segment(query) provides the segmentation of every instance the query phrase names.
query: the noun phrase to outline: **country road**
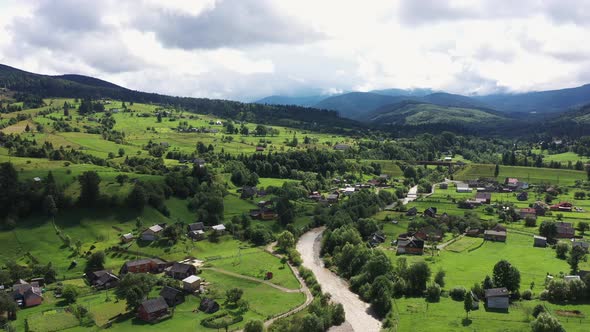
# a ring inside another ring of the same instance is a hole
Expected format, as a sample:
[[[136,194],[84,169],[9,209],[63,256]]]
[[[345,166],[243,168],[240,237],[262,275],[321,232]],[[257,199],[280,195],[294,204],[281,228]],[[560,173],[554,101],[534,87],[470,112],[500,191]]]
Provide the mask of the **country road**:
[[[364,302],[355,294],[349,290],[347,282],[324,267],[320,255],[320,240],[325,228],[317,228],[309,231],[301,236],[297,244],[297,249],[301,255],[303,262],[303,266],[313,271],[323,291],[331,294],[333,300],[343,305],[346,317],[346,322],[341,326],[330,329],[330,331],[345,332],[343,331],[367,332],[380,331],[381,327],[381,322],[369,313],[369,304]]]

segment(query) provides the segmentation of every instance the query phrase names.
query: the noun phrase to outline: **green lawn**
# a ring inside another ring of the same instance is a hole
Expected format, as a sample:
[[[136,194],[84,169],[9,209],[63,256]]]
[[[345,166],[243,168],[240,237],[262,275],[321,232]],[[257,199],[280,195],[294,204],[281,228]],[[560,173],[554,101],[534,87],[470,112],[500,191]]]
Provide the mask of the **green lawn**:
[[[533,184],[550,183],[565,185],[573,185],[576,180],[585,180],[587,177],[585,172],[565,169],[555,169],[528,167],[511,166],[500,166],[500,172],[498,178],[500,182],[507,177],[515,177],[522,181],[528,182]],[[468,180],[480,178],[494,178],[494,165],[488,164],[468,164],[453,177],[457,180]]]

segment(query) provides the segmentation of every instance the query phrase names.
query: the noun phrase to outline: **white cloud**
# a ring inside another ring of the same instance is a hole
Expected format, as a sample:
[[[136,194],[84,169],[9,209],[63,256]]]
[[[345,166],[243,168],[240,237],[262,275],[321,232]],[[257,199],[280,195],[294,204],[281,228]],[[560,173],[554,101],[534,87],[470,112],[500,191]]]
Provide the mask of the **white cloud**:
[[[113,0],[95,1],[23,1],[9,0],[0,4],[0,61],[26,70],[52,74],[75,73],[94,75],[134,89],[181,95],[251,100],[274,94],[328,94],[340,91],[425,87],[457,93],[488,93],[496,91],[524,91],[568,87],[586,83],[590,76],[590,44],[586,42],[590,31],[590,1],[554,0],[493,1],[449,0],[368,0],[364,1],[310,0],[259,1],[251,0],[141,0],[125,3]]]

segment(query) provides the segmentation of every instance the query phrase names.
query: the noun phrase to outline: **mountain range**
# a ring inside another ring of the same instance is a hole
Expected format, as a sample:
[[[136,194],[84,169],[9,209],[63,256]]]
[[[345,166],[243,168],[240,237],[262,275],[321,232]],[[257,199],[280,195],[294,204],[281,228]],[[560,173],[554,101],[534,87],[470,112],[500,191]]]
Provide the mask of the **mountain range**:
[[[257,103],[282,104],[291,104],[338,111],[341,116],[362,121],[371,121],[368,115],[388,105],[394,105],[404,101],[414,101],[420,103],[405,105],[417,105],[421,103],[427,103],[443,107],[453,107],[491,111],[497,111],[508,114],[526,113],[531,114],[539,114],[561,112],[576,108],[590,103],[590,83],[579,87],[545,91],[509,94],[496,94],[481,96],[467,96],[428,89],[413,89],[409,90],[397,89],[375,90],[368,92],[349,92],[333,96],[289,97],[275,96],[258,100]]]

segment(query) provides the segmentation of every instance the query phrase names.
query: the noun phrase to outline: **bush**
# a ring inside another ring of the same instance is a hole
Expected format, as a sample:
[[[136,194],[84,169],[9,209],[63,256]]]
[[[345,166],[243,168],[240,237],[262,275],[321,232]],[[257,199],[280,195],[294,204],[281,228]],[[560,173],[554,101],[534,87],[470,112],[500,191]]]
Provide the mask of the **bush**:
[[[532,291],[527,289],[528,290],[525,290],[522,294],[522,299],[527,300],[531,300],[532,298]]]
[[[555,249],[556,251],[556,256],[561,259],[565,259],[567,254],[569,251],[569,244],[565,242],[561,241],[559,242],[558,242]]]
[[[436,302],[440,301],[441,289],[439,285],[435,283],[434,283],[427,287],[426,292],[426,300],[430,302]]]
[[[547,301],[549,298],[549,294],[548,290],[543,290],[539,295],[539,299],[543,301]]]
[[[456,301],[463,301],[466,293],[468,291],[462,286],[457,286],[459,287],[454,287],[454,288],[450,290],[449,294],[452,299]]]
[[[537,318],[539,314],[544,312],[546,311],[544,306],[540,304],[539,304],[534,307],[532,314],[535,318]]]

